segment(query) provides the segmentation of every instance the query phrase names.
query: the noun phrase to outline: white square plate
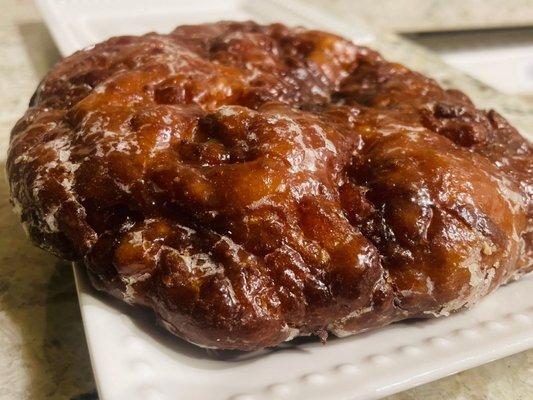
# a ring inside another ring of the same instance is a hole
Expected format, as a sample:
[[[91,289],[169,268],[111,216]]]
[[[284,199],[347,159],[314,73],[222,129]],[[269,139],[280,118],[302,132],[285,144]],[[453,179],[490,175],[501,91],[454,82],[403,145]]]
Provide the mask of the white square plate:
[[[151,31],[166,33],[181,24],[193,24],[223,20],[253,20],[264,23],[281,22],[291,25],[300,25],[335,32],[360,43],[367,43],[372,40],[372,36],[363,21],[357,21],[347,24],[329,16],[324,15],[318,11],[292,0],[120,0],[35,0],[54,39],[63,56],[116,35],[131,34],[143,34]]]
[[[309,400],[374,399],[390,394],[533,347],[533,275],[529,274],[521,280],[500,288],[471,310],[440,319],[396,323],[376,331],[340,339],[333,338],[323,345],[316,341],[298,340],[284,344],[278,349],[246,354],[208,351],[181,341],[155,325],[153,316],[149,313],[95,292],[81,269],[76,266],[75,273],[81,310],[98,389],[102,400],[231,400],[272,400],[276,399]]]
[[[445,61],[452,66],[478,79],[488,85],[504,93],[527,95],[533,93],[533,29],[528,27],[523,29],[452,32],[433,34],[422,34],[411,36],[416,42],[429,48],[436,53]]]
[[[221,400],[265,400],[270,399],[313,400],[366,399],[384,396],[523,350],[533,347],[533,275],[504,287],[485,299],[472,310],[437,320],[398,323],[377,331],[341,339],[330,339],[325,347],[316,341],[297,340],[274,349],[245,355],[232,352],[210,352],[186,343],[155,326],[153,315],[96,293],[91,287],[83,271],[75,267],[75,273],[80,305],[99,394],[102,400],[164,400],[168,399]],[[291,1],[227,1],[196,0],[192,1],[88,0],[37,0],[59,49],[65,55],[116,34],[137,34],[152,30],[165,32],[180,24],[229,19],[254,19],[261,22],[278,21],[335,31],[360,43],[371,41],[372,36],[359,21],[348,25]]]

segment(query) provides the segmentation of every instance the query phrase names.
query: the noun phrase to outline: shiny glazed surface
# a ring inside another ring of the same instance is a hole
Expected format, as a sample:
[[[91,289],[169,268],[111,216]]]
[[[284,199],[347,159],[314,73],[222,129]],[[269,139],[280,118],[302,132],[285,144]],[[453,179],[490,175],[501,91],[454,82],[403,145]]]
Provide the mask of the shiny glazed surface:
[[[165,327],[186,340],[207,347],[249,350],[275,345],[294,336],[315,334],[324,339],[328,332],[342,336],[407,318],[440,316],[467,307],[503,283],[531,270],[533,171],[532,147],[496,111],[478,111],[462,92],[441,89],[433,80],[384,60],[374,52],[328,33],[253,23],[222,23],[179,27],[170,34],[114,38],[66,58],[53,69],[38,88],[24,117],[14,126],[8,161],[8,172],[13,202],[32,240],[45,249],[85,265],[96,287],[128,302],[152,308]]]

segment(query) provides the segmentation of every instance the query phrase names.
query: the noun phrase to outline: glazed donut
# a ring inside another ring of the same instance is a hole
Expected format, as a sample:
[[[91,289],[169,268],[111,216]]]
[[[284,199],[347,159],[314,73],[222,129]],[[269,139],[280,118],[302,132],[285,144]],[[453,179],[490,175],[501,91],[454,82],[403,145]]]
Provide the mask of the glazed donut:
[[[85,267],[95,287],[129,303],[153,310],[161,324],[178,336],[194,344],[211,348],[252,350],[276,345],[300,335],[343,336],[383,326],[402,319],[444,316],[470,306],[502,284],[531,270],[533,175],[532,145],[495,111],[478,111],[463,92],[442,89],[436,82],[401,65],[385,61],[379,54],[330,33],[249,22],[223,22],[179,27],[169,34],[115,37],[59,61],[39,86],[27,111],[12,130],[7,166],[12,202],[30,238],[42,248]]]

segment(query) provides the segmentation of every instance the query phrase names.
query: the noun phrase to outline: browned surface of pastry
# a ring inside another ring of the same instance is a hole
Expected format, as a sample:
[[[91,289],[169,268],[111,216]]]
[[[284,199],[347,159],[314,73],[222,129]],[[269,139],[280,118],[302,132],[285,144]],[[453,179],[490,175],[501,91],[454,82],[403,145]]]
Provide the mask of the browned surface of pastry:
[[[179,27],[168,35],[114,38],[64,59],[47,75],[31,100],[30,108],[13,129],[8,164],[12,199],[33,242],[51,252],[84,265],[96,287],[126,301],[153,309],[167,328],[184,339],[206,347],[249,350],[275,345],[298,335],[334,333],[341,336],[385,325],[404,318],[440,316],[469,306],[501,284],[531,269],[532,146],[495,111],[478,111],[465,94],[443,89],[430,79],[381,58],[377,53],[328,33],[253,23],[221,23]]]

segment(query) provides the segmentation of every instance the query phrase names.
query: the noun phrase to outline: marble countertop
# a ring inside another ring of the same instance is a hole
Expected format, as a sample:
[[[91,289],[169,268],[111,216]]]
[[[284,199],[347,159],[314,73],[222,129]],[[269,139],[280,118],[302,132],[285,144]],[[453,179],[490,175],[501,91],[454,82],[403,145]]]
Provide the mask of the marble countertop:
[[[354,16],[366,21],[370,21],[372,25],[382,30],[398,32],[410,32],[472,29],[485,28],[497,28],[523,26],[531,26],[533,22],[533,0],[377,0],[306,0],[306,3],[322,7],[326,5],[330,9],[349,17]]]
[[[0,399],[68,399],[87,400],[96,398],[96,392],[79,312],[72,273],[69,265],[32,246],[26,238],[8,200],[8,188],[5,180],[0,179],[0,323]],[[60,57],[47,30],[31,0],[0,0],[1,12],[0,21],[0,167],[4,176],[6,154],[10,129],[25,110],[29,99],[40,79]],[[393,396],[389,400],[439,399],[462,400],[482,400],[528,399],[533,389],[533,349]],[[381,34],[374,45],[388,57],[435,77],[445,85],[459,87],[469,94],[480,106],[497,108],[522,130],[533,126],[533,103],[499,94],[475,81],[451,70],[425,51],[390,34]]]

